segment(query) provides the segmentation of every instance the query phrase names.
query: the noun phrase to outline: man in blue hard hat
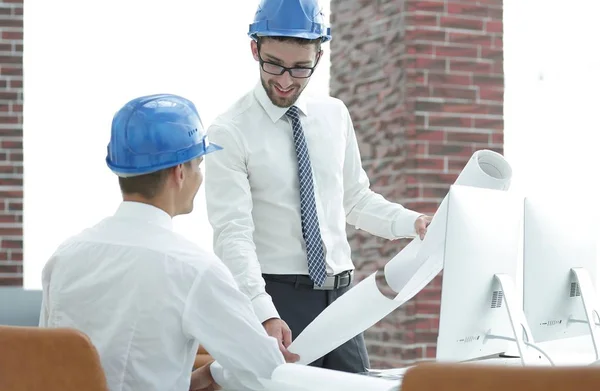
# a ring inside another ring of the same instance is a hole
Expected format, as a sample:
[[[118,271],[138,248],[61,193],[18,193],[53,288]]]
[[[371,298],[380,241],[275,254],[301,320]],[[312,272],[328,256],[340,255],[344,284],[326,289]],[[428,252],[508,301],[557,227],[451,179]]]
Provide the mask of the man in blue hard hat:
[[[194,198],[203,180],[200,166],[205,156],[222,148],[209,142],[194,103],[180,96],[161,94],[137,98],[127,103],[114,116],[106,163],[118,177],[123,199],[115,214],[62,243],[43,269],[43,301],[40,319],[40,327],[72,327],[87,334],[98,351],[110,390],[130,391],[147,390],[211,390],[217,384],[229,389],[262,389],[260,378],[269,378],[274,369],[285,362],[275,339],[269,336],[254,314],[250,300],[239,291],[229,269],[214,255],[204,251],[172,230],[172,217],[192,212]],[[192,372],[195,357],[200,344],[216,360]]]
[[[332,39],[317,0],[262,0],[249,29],[252,55],[259,65],[260,81],[255,88],[237,101],[231,109],[219,116],[208,130],[211,139],[223,146],[224,152],[207,157],[206,198],[209,218],[214,230],[214,250],[233,273],[240,288],[251,299],[256,314],[269,334],[277,338],[284,356],[293,336],[298,335],[322,311],[351,287],[354,267],[346,234],[346,223],[383,238],[423,237],[431,218],[388,201],[372,191],[362,164],[350,114],[342,101],[331,97],[308,97],[303,92],[322,56],[321,44]],[[349,372],[362,372],[370,366],[363,337],[359,335],[311,365]]]

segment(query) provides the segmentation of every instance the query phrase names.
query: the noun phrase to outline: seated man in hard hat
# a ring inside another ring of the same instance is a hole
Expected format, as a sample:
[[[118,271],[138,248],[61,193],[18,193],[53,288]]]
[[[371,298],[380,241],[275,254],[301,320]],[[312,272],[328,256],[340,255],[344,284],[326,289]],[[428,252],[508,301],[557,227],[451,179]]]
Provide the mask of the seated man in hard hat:
[[[192,212],[194,199],[203,179],[200,167],[204,155],[222,149],[208,141],[198,113],[192,102],[174,95],[151,95],[132,100],[114,115],[106,164],[118,177],[123,199],[115,214],[64,242],[51,257],[43,271],[43,300],[40,322],[41,327],[71,327],[86,333],[97,348],[111,391],[168,390],[179,391],[211,389],[215,383],[227,389],[262,389],[259,378],[269,378],[273,370],[285,361],[274,338],[269,337],[255,316],[249,299],[239,291],[229,270],[216,256],[204,251],[172,230],[172,217]],[[217,360],[191,372],[200,344]]]

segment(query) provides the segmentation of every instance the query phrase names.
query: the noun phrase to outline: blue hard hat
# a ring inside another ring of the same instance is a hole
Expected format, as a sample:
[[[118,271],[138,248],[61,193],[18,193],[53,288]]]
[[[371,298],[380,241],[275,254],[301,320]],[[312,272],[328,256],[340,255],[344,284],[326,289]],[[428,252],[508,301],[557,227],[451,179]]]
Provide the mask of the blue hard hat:
[[[106,164],[116,174],[123,177],[142,175],[177,165],[222,148],[217,145],[209,143],[199,115],[193,103],[182,97],[169,94],[158,94],[135,98],[123,106],[115,115],[112,122],[111,138],[107,148]]]
[[[255,40],[260,36],[278,36],[302,38],[311,40],[321,38],[324,43],[331,40],[330,28],[325,26],[325,18],[319,5],[318,0],[261,0],[255,15],[254,22],[250,25],[248,35]]]

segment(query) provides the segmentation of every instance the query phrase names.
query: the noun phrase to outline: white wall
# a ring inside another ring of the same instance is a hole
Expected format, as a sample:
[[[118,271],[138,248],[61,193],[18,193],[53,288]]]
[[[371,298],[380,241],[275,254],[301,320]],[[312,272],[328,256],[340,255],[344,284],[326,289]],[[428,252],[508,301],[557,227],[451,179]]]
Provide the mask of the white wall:
[[[600,194],[598,190],[600,161],[600,122],[597,117],[600,110],[600,25],[597,20],[600,10],[600,3],[596,0],[575,0],[568,3],[556,0],[506,0],[504,5],[505,105],[505,155],[515,170],[514,188],[527,193],[551,192],[560,196],[573,196],[573,203],[567,207],[578,207],[578,198],[587,194]]]
[[[25,3],[24,63],[26,103],[24,109],[25,178],[24,183],[24,284],[26,289],[40,289],[41,269],[55,248],[69,236],[113,213],[120,200],[117,180],[109,171],[104,162],[113,114],[127,101],[137,96],[155,93],[177,93],[194,101],[207,127],[217,116],[258,81],[258,65],[252,58],[247,30],[258,4],[257,0],[211,1],[185,0],[154,1],[150,0],[56,1],[30,0]],[[192,214],[175,219],[175,229],[206,248],[212,249],[212,231],[206,217],[204,195],[202,190],[197,197],[195,210]],[[307,90],[317,93],[327,93],[329,80],[329,45],[324,45],[325,55]],[[323,1],[324,12],[329,16],[329,1]]]
[[[546,195],[567,201],[563,204],[557,204],[557,208],[569,208],[572,212],[572,221],[566,222],[567,227],[576,231],[585,219],[597,219],[600,177],[600,122],[597,117],[600,112],[600,25],[597,20],[600,10],[600,2],[596,0],[576,0],[569,2],[554,0],[504,0],[504,54],[505,88],[504,117],[505,156],[514,169],[513,190],[525,195]],[[600,272],[595,277],[600,287]]]

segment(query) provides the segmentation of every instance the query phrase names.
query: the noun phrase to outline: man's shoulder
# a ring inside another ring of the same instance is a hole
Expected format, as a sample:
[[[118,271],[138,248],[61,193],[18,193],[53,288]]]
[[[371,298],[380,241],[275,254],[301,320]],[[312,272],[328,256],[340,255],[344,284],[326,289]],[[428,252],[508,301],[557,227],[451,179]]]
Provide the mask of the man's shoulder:
[[[348,112],[348,109],[344,102],[340,99],[326,94],[307,94],[305,98],[307,106],[308,106],[309,116],[313,114],[310,113],[317,113],[320,115],[326,114],[335,115],[344,114]]]
[[[247,123],[253,119],[257,113],[257,109],[259,109],[258,103],[254,97],[253,90],[250,90],[231,105],[222,113],[217,116],[208,129],[209,134],[223,131],[230,132],[240,128],[243,124]]]
[[[203,248],[179,233],[170,230],[171,240],[171,245],[170,245],[162,250],[174,261],[189,265],[200,271],[204,270],[215,262],[219,260],[215,254]]]

